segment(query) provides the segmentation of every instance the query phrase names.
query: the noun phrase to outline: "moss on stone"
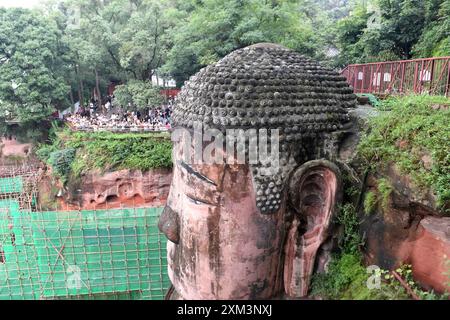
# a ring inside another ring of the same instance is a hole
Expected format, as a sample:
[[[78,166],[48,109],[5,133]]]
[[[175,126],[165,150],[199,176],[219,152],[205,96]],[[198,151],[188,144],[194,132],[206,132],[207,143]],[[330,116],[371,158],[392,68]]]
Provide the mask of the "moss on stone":
[[[68,129],[64,129],[56,132],[50,143],[40,146],[36,153],[42,160],[53,166],[52,155],[63,150],[75,150],[75,154],[70,163],[65,163],[67,170],[64,170],[64,176],[75,178],[91,170],[99,170],[103,172],[109,170],[132,169],[136,169],[144,171],[151,169],[172,166],[171,152],[172,148],[172,144],[168,133],[125,133],[97,132],[91,133],[73,132]]]
[[[410,176],[414,185],[419,189],[428,190],[434,193],[437,199],[437,205],[444,211],[449,211],[450,191],[448,187],[450,183],[450,128],[449,124],[450,114],[450,99],[445,97],[422,95],[409,95],[411,96],[395,97],[383,101],[382,109],[389,110],[369,120],[369,129],[362,139],[358,147],[358,153],[365,163],[376,170],[385,168],[388,164],[395,164],[402,173]],[[381,191],[384,200],[388,189]]]
[[[373,212],[377,204],[377,196],[375,192],[373,191],[369,191],[365,194],[364,201],[364,212],[367,214],[369,214]]]

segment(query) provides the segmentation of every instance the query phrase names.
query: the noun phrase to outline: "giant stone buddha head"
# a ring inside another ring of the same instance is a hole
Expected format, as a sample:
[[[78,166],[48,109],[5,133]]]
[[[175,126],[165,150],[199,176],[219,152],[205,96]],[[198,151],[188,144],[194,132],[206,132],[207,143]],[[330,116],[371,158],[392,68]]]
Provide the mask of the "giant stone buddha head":
[[[345,79],[333,71],[293,51],[274,44],[262,43],[234,51],[216,63],[201,70],[187,81],[176,100],[173,116],[173,178],[167,203],[159,222],[160,229],[168,238],[168,261],[169,275],[176,297],[187,299],[264,299],[285,296],[296,298],[307,295],[310,278],[317,263],[319,254],[327,242],[332,217],[340,200],[340,171],[334,163],[339,134],[349,123],[348,109],[354,107],[355,98]]]

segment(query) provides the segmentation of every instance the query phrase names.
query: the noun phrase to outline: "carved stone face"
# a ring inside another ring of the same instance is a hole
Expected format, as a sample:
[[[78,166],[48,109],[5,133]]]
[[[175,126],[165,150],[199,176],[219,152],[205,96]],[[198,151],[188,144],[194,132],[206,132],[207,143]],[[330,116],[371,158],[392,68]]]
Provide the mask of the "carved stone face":
[[[252,174],[248,165],[189,165],[183,162],[183,149],[181,143],[175,143],[173,151],[173,178],[167,204],[160,221],[160,229],[169,237],[168,252],[169,276],[178,294],[187,299],[227,299],[270,298],[279,292],[281,277],[279,270],[284,228],[283,208],[271,215],[262,215],[256,206]]]
[[[159,228],[169,238],[168,249],[169,276],[177,293],[184,299],[269,299],[284,293],[292,298],[306,295],[317,254],[329,237],[330,222],[339,198],[340,184],[339,169],[327,160],[310,161],[323,158],[333,159],[333,134],[342,127],[348,119],[346,108],[352,106],[351,90],[338,75],[291,51],[277,45],[261,44],[236,51],[215,64],[201,71],[188,82],[180,94],[174,110],[174,127],[192,128],[194,122],[201,122],[207,128],[215,128],[222,131],[229,128],[279,129],[280,133],[280,170],[270,176],[261,175],[262,164],[189,164],[184,161],[186,152],[195,153],[194,146],[188,151],[182,142],[175,142],[173,149],[173,178],[166,207],[160,219]]]
[[[158,225],[168,238],[168,260],[169,276],[178,294],[184,299],[264,299],[276,297],[283,293],[291,297],[302,297],[307,294],[311,275],[315,264],[317,252],[330,236],[328,232],[332,216],[340,197],[340,183],[339,168],[325,160],[316,160],[307,162],[293,171],[286,192],[282,194],[280,209],[269,215],[261,214],[255,202],[256,194],[250,165],[198,165],[185,163],[183,155],[184,150],[181,143],[175,143],[173,150],[174,165],[172,182],[167,204]]]

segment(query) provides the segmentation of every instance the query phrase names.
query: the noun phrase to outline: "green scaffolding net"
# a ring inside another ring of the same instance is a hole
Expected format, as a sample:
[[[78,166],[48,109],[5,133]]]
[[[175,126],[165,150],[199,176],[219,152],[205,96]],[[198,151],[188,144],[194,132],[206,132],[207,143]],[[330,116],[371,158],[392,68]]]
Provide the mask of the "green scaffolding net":
[[[8,177],[0,178],[0,194],[6,195],[9,194],[17,193],[22,192],[23,188],[23,182],[22,178],[19,176],[17,177]]]
[[[98,210],[33,212],[29,210],[20,210],[18,202],[12,199],[0,199],[0,299],[162,299],[170,284],[167,274],[166,249],[166,238],[158,231],[157,222],[163,208],[129,208]]]

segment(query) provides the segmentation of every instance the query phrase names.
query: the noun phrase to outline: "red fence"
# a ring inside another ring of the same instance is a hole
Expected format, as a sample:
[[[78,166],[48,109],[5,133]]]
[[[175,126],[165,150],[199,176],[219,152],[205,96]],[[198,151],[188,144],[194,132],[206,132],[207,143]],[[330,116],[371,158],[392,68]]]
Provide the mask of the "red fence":
[[[159,92],[167,98],[175,98],[175,97],[180,91],[180,89],[176,88],[172,89],[163,89]]]
[[[450,57],[437,57],[433,58],[394,61],[349,65],[341,71],[341,75],[345,76],[348,82],[354,89],[354,93],[394,94],[407,93],[411,92],[416,93],[428,93],[434,95],[450,95]]]

